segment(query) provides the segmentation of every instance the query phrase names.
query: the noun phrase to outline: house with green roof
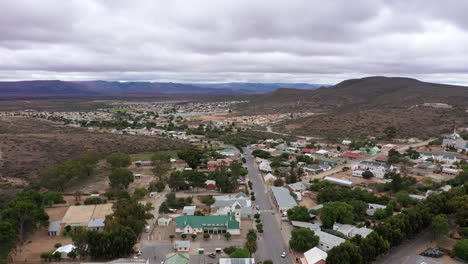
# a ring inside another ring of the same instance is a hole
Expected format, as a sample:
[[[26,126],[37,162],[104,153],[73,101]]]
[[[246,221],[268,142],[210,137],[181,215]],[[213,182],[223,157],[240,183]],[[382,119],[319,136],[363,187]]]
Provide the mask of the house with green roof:
[[[166,257],[165,264],[186,264],[190,263],[189,255],[188,254],[184,254],[176,253],[175,254],[171,254]]]
[[[240,235],[240,222],[236,220],[235,213],[230,212],[226,215],[199,216],[180,216],[176,218],[176,233],[194,234],[199,233],[206,233],[215,234],[224,233],[228,232],[233,235]]]

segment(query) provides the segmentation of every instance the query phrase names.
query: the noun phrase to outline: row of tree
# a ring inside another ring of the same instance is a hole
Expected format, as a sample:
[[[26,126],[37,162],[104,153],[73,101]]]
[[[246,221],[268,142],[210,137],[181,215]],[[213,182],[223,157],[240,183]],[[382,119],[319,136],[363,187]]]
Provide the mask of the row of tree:
[[[380,224],[374,227],[374,232],[365,238],[358,236],[330,250],[328,253],[327,263],[332,264],[342,264],[351,263],[355,264],[364,263],[371,263],[379,256],[386,253],[391,247],[395,247],[399,245],[404,241],[413,237],[425,229],[435,220],[434,226],[444,226],[444,224],[439,224],[436,216],[442,214],[444,215],[456,212],[458,218],[462,208],[467,205],[451,202],[467,195],[467,187],[457,187],[447,192],[437,195],[431,195],[423,202],[411,208],[403,210],[400,214],[388,217]]]

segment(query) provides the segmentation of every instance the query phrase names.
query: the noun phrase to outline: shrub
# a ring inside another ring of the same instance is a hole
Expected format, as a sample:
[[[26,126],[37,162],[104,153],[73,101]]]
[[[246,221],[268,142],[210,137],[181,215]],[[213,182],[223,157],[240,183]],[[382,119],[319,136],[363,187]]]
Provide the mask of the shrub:
[[[84,202],[85,205],[97,204],[101,204],[106,203],[101,198],[97,197],[88,197],[90,198],[86,198]]]

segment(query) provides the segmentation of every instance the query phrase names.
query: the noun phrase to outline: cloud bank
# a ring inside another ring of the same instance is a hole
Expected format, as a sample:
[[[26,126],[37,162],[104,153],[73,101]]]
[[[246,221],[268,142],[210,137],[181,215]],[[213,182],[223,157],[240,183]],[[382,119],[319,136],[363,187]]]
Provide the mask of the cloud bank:
[[[65,80],[142,80],[188,82],[223,82],[227,81],[336,83],[344,79],[375,75],[416,77],[427,81],[468,84],[468,17],[463,10],[468,10],[468,1],[458,0],[353,0],[317,1],[313,0],[267,1],[262,0],[210,1],[192,0],[188,1],[122,0],[103,1],[95,0],[8,0],[0,2],[0,80],[60,79]]]

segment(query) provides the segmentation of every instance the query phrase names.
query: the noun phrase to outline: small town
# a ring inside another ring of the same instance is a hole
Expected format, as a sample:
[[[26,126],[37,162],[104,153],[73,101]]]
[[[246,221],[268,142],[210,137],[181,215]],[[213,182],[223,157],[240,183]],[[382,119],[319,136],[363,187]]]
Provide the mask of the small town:
[[[376,0],[213,1],[113,0],[1,0],[0,9],[0,264],[395,264],[468,264],[468,1]]]
[[[263,130],[281,119],[292,119],[288,114],[274,116],[231,116],[228,104],[214,103],[216,110],[209,104],[206,108],[193,102],[187,109],[177,108],[186,115],[158,115],[166,110],[149,108],[133,103],[136,108],[103,109],[93,112],[46,112],[27,110],[1,113],[6,117],[32,117],[66,127],[90,130],[101,133],[174,138],[186,142],[191,146],[187,149],[149,153],[115,153],[105,156],[91,149],[80,155],[89,174],[101,175],[99,179],[73,188],[66,187],[69,175],[75,168],[66,162],[43,172],[42,183],[48,191],[41,194],[47,201],[43,211],[48,215],[49,224],[36,230],[13,256],[13,261],[26,262],[51,259],[84,260],[104,254],[121,255],[117,252],[107,252],[99,241],[100,235],[113,225],[127,223],[136,236],[126,236],[128,242],[122,250],[134,256],[130,259],[117,259],[110,263],[222,263],[295,263],[312,264],[324,262],[335,254],[333,249],[357,239],[367,239],[379,244],[380,250],[388,250],[391,245],[398,245],[406,231],[399,221],[422,221],[415,229],[422,230],[424,223],[422,208],[429,208],[448,196],[455,203],[461,181],[468,171],[468,130],[459,128],[437,138],[395,138],[393,128],[388,128],[384,137],[369,137],[359,141],[344,139],[334,141],[273,133]],[[440,254],[440,258],[451,258],[442,252],[450,252],[454,244],[465,232],[459,225],[463,219],[459,212],[451,218],[438,219],[447,224],[447,228],[427,231],[413,249],[415,253]],[[398,239],[393,232],[399,232]]]

